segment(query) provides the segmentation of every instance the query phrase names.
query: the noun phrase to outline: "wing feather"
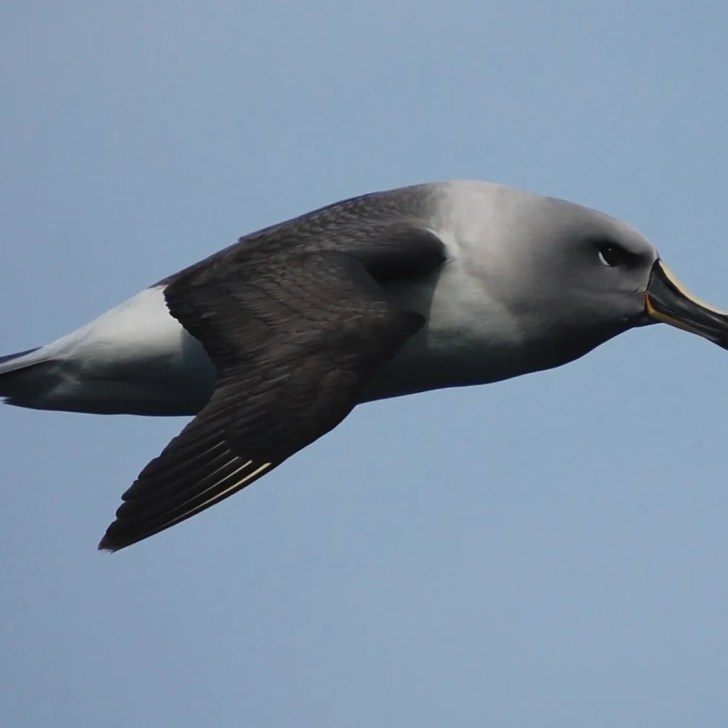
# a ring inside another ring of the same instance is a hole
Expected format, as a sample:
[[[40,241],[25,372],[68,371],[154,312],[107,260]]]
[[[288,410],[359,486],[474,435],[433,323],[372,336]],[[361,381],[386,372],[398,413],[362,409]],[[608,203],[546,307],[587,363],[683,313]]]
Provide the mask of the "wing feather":
[[[325,249],[257,256],[213,276],[208,265],[188,270],[164,290],[170,311],[202,344],[216,367],[217,383],[210,401],[157,458],[149,463],[122,497],[123,502],[98,547],[116,551],[183,521],[245,487],[336,426],[351,411],[376,372],[425,324],[422,314],[393,305],[371,274],[372,266],[384,266],[382,259],[370,250],[346,252]],[[442,244],[430,233],[422,232],[417,244],[411,229],[395,253],[399,268],[409,255],[419,274],[424,260],[442,261]]]

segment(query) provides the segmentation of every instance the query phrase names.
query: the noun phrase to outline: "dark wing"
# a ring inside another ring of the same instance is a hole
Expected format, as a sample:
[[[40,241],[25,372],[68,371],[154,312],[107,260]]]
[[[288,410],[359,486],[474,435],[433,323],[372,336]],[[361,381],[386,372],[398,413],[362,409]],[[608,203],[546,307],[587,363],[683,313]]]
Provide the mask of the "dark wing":
[[[410,270],[417,275],[434,270],[443,260],[443,244],[427,231],[415,236],[411,230],[380,253],[361,255],[331,251],[292,253],[288,251],[255,257],[220,279],[204,269],[193,270],[172,282],[164,292],[171,312],[203,345],[217,368],[217,384],[209,403],[161,453],[147,465],[127,492],[98,548],[114,551],[143,539],[188,518],[246,486],[339,424],[359,401],[372,376],[425,324],[423,315],[394,306],[369,272],[387,273],[387,265],[399,278]]]

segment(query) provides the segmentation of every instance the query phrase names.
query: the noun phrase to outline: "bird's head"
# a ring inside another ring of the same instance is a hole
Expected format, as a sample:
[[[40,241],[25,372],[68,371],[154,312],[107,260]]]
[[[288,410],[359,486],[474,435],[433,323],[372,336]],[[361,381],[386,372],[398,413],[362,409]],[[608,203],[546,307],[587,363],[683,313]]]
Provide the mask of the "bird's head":
[[[634,228],[616,219],[593,210],[552,198],[532,199],[520,211],[529,210],[521,227],[522,257],[520,262],[524,267],[520,279],[533,288],[528,296],[511,297],[518,309],[514,314],[526,333],[526,340],[533,342],[543,358],[538,368],[558,365],[582,355],[606,340],[633,327],[662,322],[699,335],[728,349],[728,313],[712,307],[687,291],[661,259],[653,245]]]

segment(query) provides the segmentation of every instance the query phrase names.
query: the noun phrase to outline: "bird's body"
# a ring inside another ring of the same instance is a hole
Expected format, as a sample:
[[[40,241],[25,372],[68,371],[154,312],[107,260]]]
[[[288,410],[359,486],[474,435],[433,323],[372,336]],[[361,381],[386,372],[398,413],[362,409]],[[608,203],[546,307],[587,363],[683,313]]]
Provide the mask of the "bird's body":
[[[41,348],[0,359],[0,394],[11,404],[42,409],[153,415],[198,415],[138,477],[101,545],[115,550],[177,523],[247,485],[335,426],[360,402],[438,388],[490,382],[570,362],[625,329],[664,319],[725,345],[727,326],[719,311],[695,303],[660,264],[654,247],[632,227],[601,213],[563,201],[484,182],[448,182],[399,189],[344,201],[247,236],[232,246],[148,288],[82,328]],[[687,314],[672,299],[690,302]]]
[[[428,322],[372,380],[363,398],[376,399],[445,387],[492,382],[541,368],[529,356],[534,341],[523,332],[517,313],[511,311],[502,282],[508,279],[502,263],[511,263],[503,252],[505,239],[513,249],[518,250],[517,230],[528,228],[526,216],[517,227],[519,203],[539,201],[538,196],[489,183],[471,181],[425,185],[366,196],[367,207],[380,215],[359,215],[356,223],[372,227],[403,223],[431,231],[442,243],[446,264],[435,275],[381,282],[382,287],[399,306],[422,314]],[[25,402],[16,394],[11,403],[43,409],[150,415],[195,415],[208,401],[215,384],[215,369],[200,342],[170,313],[163,293],[173,276],[137,294],[81,328],[12,362],[13,367],[43,364],[43,379]],[[300,218],[272,229],[275,237],[289,227],[293,236],[289,248],[294,252],[299,241],[295,238]],[[226,252],[245,259],[250,240],[244,238]],[[574,205],[550,199],[549,203],[567,205],[570,213],[596,214]],[[419,203],[402,208],[396,202],[409,196]],[[203,263],[225,267],[217,254]],[[615,229],[623,224],[603,216]],[[342,203],[323,210],[328,215]]]

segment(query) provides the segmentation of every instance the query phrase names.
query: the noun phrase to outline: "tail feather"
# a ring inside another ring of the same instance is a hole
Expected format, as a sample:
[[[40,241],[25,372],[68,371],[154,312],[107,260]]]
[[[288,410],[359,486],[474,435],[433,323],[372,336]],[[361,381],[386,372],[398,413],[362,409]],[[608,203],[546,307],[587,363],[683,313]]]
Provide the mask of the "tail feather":
[[[53,363],[42,357],[32,356],[40,350],[38,348],[0,357],[0,396],[6,403],[26,407],[38,407],[34,402],[56,382],[46,376],[47,371],[53,368]]]
[[[13,371],[28,365],[20,361],[28,355],[38,352],[39,348],[35,348],[24,351],[4,356],[0,356],[0,375],[8,371]]]

